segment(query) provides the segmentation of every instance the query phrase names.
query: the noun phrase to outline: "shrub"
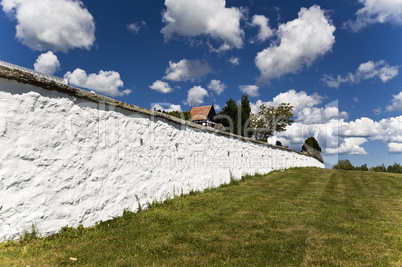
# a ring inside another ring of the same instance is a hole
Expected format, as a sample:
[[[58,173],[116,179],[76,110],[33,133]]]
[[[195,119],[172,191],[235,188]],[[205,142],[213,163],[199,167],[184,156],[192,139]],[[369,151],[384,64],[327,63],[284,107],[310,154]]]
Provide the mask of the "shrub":
[[[302,150],[301,151],[306,153],[310,155],[312,155],[320,161],[323,162],[323,158],[321,154],[322,149],[321,148],[317,141],[314,137],[311,137],[307,138],[302,146]]]
[[[333,169],[351,170],[354,170],[354,167],[349,160],[345,159],[347,160],[338,160],[338,163],[333,166]]]
[[[282,143],[280,141],[276,141],[276,146],[282,146]]]

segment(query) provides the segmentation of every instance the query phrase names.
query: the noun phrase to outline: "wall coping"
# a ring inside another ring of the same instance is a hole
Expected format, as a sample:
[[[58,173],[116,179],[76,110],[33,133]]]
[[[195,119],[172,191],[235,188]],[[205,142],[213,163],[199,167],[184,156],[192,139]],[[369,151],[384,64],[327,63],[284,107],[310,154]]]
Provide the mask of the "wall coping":
[[[222,135],[227,136],[241,140],[271,147],[278,149],[292,152],[313,158],[318,161],[315,157],[289,148],[274,145],[270,144],[250,138],[241,136],[204,126],[180,119],[162,112],[155,111],[130,104],[80,89],[74,87],[66,84],[64,80],[58,77],[44,74],[8,63],[0,61],[0,78],[11,80],[14,80],[21,83],[33,85],[42,88],[46,90],[55,91],[75,97],[97,103],[104,103],[105,105],[109,105],[117,107],[130,111],[164,119],[175,123],[202,130],[212,133],[216,133]]]

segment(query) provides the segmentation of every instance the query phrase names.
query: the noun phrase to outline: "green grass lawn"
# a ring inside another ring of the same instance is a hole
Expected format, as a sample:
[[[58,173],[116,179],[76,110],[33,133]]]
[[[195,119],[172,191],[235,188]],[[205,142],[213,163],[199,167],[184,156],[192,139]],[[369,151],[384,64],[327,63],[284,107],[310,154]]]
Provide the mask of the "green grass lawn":
[[[77,265],[102,266],[142,266],[146,265],[165,266],[216,265],[282,266],[286,265],[321,266],[402,266],[402,175],[385,173],[331,170],[308,168],[269,173],[263,176],[247,177],[240,182],[199,193],[178,197],[139,213],[125,212],[123,216],[90,228],[65,229],[64,233],[52,237],[0,244],[0,265],[33,266]]]

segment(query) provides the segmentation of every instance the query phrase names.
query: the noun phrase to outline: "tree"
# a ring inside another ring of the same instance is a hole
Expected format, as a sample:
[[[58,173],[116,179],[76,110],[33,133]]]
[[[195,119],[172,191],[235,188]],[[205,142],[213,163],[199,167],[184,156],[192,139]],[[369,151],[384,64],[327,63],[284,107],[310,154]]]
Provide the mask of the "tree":
[[[240,109],[241,115],[241,120],[239,124],[237,125],[240,125],[240,135],[248,137],[253,133],[249,132],[250,121],[251,109],[250,101],[248,99],[248,95],[242,95],[242,98],[240,103],[240,107],[237,108]]]
[[[355,170],[362,171],[368,171],[369,169],[368,170],[367,164],[364,164],[359,167],[355,167]]]
[[[333,169],[351,170],[355,169],[354,168],[354,167],[349,160],[345,159],[347,160],[338,160],[338,163],[334,165],[333,164]]]
[[[263,103],[260,107],[260,111],[256,114],[252,115],[250,127],[254,129],[254,137],[257,139],[265,139],[271,136],[276,132],[285,131],[287,126],[294,122],[293,118],[293,107],[288,103],[282,103],[276,108],[272,106],[266,107]]]
[[[238,105],[235,100],[231,98],[226,103],[225,107],[223,107],[221,112],[219,112],[215,118],[216,123],[222,123],[226,128],[229,132],[243,136],[249,136],[248,130],[250,121],[251,105],[247,95],[242,95],[242,99]]]
[[[317,141],[314,137],[310,137],[308,138],[307,138],[302,146],[302,152],[306,152],[308,154],[312,155],[322,162],[323,162],[323,158],[321,154],[322,149],[321,148]]]
[[[215,118],[216,123],[221,123],[227,129],[225,130],[236,134],[237,132],[237,105],[234,99],[230,98],[226,103],[227,104],[223,107],[221,112],[219,112]]]
[[[374,167],[370,168],[370,171],[381,172],[386,172],[387,170],[384,164]]]
[[[392,164],[394,165],[389,165],[387,169],[388,172],[397,173],[402,173],[402,166],[397,163]]]

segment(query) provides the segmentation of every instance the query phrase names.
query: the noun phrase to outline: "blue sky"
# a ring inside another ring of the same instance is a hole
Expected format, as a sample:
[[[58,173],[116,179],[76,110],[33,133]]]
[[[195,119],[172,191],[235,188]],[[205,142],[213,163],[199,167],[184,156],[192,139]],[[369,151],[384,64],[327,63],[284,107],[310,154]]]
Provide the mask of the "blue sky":
[[[329,164],[347,158],[355,165],[370,165],[402,163],[402,78],[400,72],[402,64],[402,0],[341,0],[337,1],[231,0],[104,1],[84,0],[2,0],[0,16],[0,60],[65,78],[71,85],[112,97],[125,102],[147,108],[158,107],[188,111],[191,105],[210,105],[213,99],[218,108],[223,107],[229,98],[239,100],[242,94],[249,94],[253,111],[257,112],[260,104],[276,105],[289,101],[295,108],[295,123],[276,137],[285,145],[299,151],[306,137],[315,136],[323,148],[324,158]]]

